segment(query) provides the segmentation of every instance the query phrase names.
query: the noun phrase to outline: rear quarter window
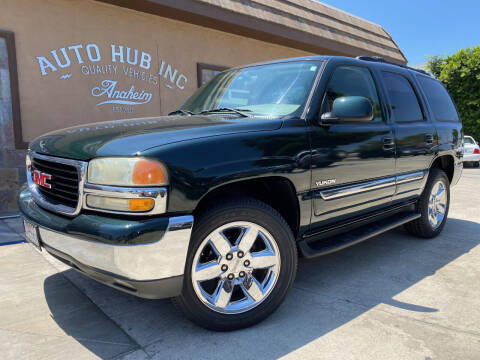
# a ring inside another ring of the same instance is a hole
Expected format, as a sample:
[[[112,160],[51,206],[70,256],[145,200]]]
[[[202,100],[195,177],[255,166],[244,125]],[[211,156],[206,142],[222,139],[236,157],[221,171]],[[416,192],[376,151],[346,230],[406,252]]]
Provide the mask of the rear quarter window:
[[[459,121],[459,117],[454,104],[450,96],[444,86],[438,81],[434,79],[424,76],[418,76],[417,78],[424,92],[428,102],[434,114],[435,119],[438,121]]]

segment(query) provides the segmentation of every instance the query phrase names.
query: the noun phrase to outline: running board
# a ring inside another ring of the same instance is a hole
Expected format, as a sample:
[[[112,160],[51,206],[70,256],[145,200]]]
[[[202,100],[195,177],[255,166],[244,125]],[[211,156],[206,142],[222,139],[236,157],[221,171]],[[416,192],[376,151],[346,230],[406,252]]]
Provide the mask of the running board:
[[[336,236],[331,238],[323,239],[315,242],[314,238],[309,241],[303,240],[298,243],[301,254],[306,258],[312,258],[332,253],[356,244],[383,233],[409,222],[419,218],[421,215],[418,213],[402,213],[382,220],[376,223],[369,224]]]

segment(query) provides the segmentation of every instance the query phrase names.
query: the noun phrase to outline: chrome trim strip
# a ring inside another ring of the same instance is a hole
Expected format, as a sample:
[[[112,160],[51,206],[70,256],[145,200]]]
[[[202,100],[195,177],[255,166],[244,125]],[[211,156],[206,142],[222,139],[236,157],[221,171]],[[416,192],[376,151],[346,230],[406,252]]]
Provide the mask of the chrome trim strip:
[[[165,213],[167,208],[167,187],[145,188],[122,187],[99,185],[85,182],[83,189],[83,208],[86,209],[117,214],[140,215],[156,215]],[[144,212],[125,212],[89,207],[87,204],[87,195],[94,195],[118,198],[151,198],[155,200],[155,205],[150,211]]]
[[[407,173],[385,178],[364,182],[359,184],[343,186],[320,191],[320,195],[323,200],[330,200],[353,195],[373,190],[393,186],[423,179],[425,175],[425,171],[414,171],[416,172]]]
[[[339,198],[353,195],[369,191],[392,186],[395,186],[395,176],[386,178],[364,182],[359,184],[344,186],[326,190],[321,191],[320,195],[323,200],[331,200]]]
[[[134,245],[114,245],[80,239],[72,236],[50,230],[39,226],[40,240],[47,245],[70,256],[81,263],[131,280],[142,281],[155,280],[183,275],[194,219],[191,215],[170,218],[168,226],[163,237],[154,243]]]
[[[80,211],[82,207],[82,201],[83,187],[86,177],[87,162],[38,154],[32,151],[28,151],[26,157],[27,184],[36,203],[45,209],[68,216],[76,216]],[[50,202],[42,195],[38,189],[38,185],[33,182],[32,175],[32,158],[35,158],[73,166],[77,169],[78,179],[78,200],[76,208],[61,204],[56,205]]]
[[[421,180],[423,179],[425,175],[425,171],[419,171],[415,172],[398,175],[396,177],[396,183],[399,184],[407,183],[409,182]]]

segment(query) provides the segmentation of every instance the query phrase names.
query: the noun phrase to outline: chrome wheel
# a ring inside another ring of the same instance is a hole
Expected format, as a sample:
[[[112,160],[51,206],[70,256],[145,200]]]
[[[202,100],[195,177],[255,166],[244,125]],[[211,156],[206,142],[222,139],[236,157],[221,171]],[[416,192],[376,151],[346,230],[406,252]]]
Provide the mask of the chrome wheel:
[[[191,272],[191,278],[195,292],[200,301],[214,311],[227,314],[236,314],[245,312],[259,305],[271,292],[275,286],[279,276],[280,266],[280,253],[276,242],[272,235],[264,228],[254,223],[248,222],[231,222],[216,229],[203,240],[194,256]]]
[[[446,188],[444,183],[441,181],[437,181],[433,186],[429,199],[428,208],[428,219],[431,226],[434,231],[437,228],[442,224],[447,208],[447,201],[448,201]]]

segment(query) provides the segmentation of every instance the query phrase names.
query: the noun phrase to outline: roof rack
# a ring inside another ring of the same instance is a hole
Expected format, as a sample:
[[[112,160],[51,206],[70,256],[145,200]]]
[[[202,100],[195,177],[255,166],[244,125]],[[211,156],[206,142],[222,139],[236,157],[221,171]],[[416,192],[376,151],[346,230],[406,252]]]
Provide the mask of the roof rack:
[[[367,61],[378,62],[389,64],[397,66],[414,71],[421,73],[428,76],[432,76],[429,73],[421,69],[418,69],[404,65],[403,65],[385,60],[383,57],[375,56],[357,56],[356,59]]]

